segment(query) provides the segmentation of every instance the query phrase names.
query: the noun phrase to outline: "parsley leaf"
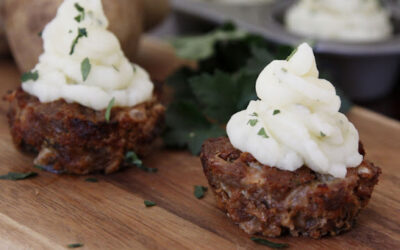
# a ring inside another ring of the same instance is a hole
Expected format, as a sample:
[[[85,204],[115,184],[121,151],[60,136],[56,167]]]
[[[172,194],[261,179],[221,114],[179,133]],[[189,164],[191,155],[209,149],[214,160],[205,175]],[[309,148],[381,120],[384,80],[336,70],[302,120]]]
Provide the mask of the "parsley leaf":
[[[88,77],[91,70],[91,64],[89,58],[86,58],[82,61],[81,66],[81,70],[83,81],[86,81]]]
[[[274,249],[288,248],[289,246],[288,244],[284,243],[276,243],[260,238],[252,237],[251,240],[256,243],[259,244],[267,246]]]
[[[213,124],[204,116],[199,107],[194,102],[186,100],[181,100],[175,102],[170,105],[166,113],[166,123],[168,124],[168,128],[164,136],[164,141],[167,146],[181,148],[188,147],[192,154],[199,154],[200,152],[203,141],[212,137],[217,137],[225,135],[225,130],[217,125]]]
[[[110,101],[106,110],[105,115],[105,120],[108,122],[110,122],[111,114],[112,107],[114,106],[115,102],[115,97],[113,97]]]
[[[207,187],[201,186],[196,185],[195,187],[194,185],[194,194],[197,199],[201,199],[205,196],[205,192],[209,189]]]
[[[279,110],[274,110],[273,113],[273,115],[276,115],[281,113],[281,111]]]
[[[4,175],[0,176],[0,180],[10,180],[15,181],[22,180],[34,177],[38,175],[36,172],[20,173],[10,172],[6,175]]]
[[[253,127],[258,123],[258,120],[256,119],[253,119],[249,120],[247,124],[248,124]]]
[[[321,131],[320,132],[320,136],[322,137],[326,137],[326,134]]]
[[[217,42],[227,40],[232,40],[244,38],[246,35],[246,33],[240,30],[232,29],[234,30],[226,30],[218,29],[208,34],[196,36],[191,36],[172,39],[171,43],[175,49],[178,56],[185,59],[194,60],[201,60],[206,59],[212,56],[215,52],[215,46]]]
[[[144,203],[146,207],[152,207],[157,205],[155,202],[147,200],[145,200]]]
[[[261,128],[258,133],[258,135],[259,135],[265,138],[269,138],[269,137],[266,132],[264,128]]]
[[[84,246],[84,244],[80,243],[71,243],[73,244],[69,244],[68,243],[67,248],[79,248]]]
[[[138,168],[146,172],[151,173],[155,173],[159,170],[156,168],[149,168],[145,166],[144,166],[142,161],[135,152],[131,151],[128,151],[125,156],[125,162],[129,164],[134,165]]]
[[[84,20],[85,18],[85,12],[84,8],[77,3],[74,4],[76,5],[74,5],[77,10],[79,13],[79,15],[75,17],[75,19],[78,23]]]
[[[21,82],[25,82],[31,80],[35,81],[38,80],[39,76],[38,71],[32,71],[34,72],[30,71],[32,72],[27,72],[22,75],[21,78]]]
[[[69,54],[72,55],[74,53],[75,49],[76,46],[80,38],[85,37],[89,36],[88,35],[86,28],[78,28],[78,32],[77,36],[74,40],[71,46],[71,49]]]

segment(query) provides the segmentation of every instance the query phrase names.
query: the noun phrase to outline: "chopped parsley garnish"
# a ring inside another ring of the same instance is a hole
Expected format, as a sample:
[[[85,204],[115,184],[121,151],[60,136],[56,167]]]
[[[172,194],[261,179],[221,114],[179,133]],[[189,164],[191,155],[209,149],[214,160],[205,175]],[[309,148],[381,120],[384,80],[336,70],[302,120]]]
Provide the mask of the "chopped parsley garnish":
[[[273,115],[276,115],[280,113],[280,110],[274,110]]]
[[[258,123],[258,120],[256,119],[253,119],[249,120],[247,124],[248,124],[253,127]]]
[[[86,28],[78,28],[78,34],[76,38],[74,40],[71,46],[71,49],[69,54],[72,55],[74,53],[75,49],[76,46],[80,38],[85,37],[89,36],[88,35]]]
[[[285,68],[282,68],[282,71],[286,73],[289,71]]]
[[[6,175],[4,175],[0,176],[0,180],[10,180],[15,181],[22,180],[34,177],[38,175],[36,172],[20,173],[10,172]]]
[[[91,70],[91,64],[89,58],[86,58],[82,61],[81,66],[81,70],[83,81],[86,81],[88,77]]]
[[[34,72],[30,71],[32,72],[27,72],[22,75],[21,78],[21,82],[25,82],[31,80],[35,81],[39,78],[39,74],[38,71],[32,71]]]
[[[155,202],[147,200],[145,200],[144,203],[146,207],[152,207],[157,205]]]
[[[40,37],[42,37],[43,33],[43,30],[39,32],[38,35]]]
[[[136,73],[137,70],[135,65],[133,65],[132,68],[133,68],[133,72]]]
[[[195,187],[194,185],[194,194],[197,199],[201,199],[205,196],[205,192],[209,189],[207,187],[201,186],[196,185]]]
[[[258,113],[255,112],[251,114],[251,116],[258,117]]]
[[[260,238],[252,237],[251,240],[256,243],[259,244],[267,246],[271,248],[278,249],[284,248],[288,248],[289,246],[288,244],[284,243],[276,243]]]
[[[69,244],[68,243],[67,248],[79,248],[84,246],[84,244],[82,243],[71,243],[73,244]]]
[[[326,137],[326,134],[321,131],[320,132],[320,136],[322,137]]]
[[[112,107],[114,106],[115,102],[115,97],[113,97],[110,101],[106,110],[105,116],[105,120],[108,122],[110,122],[111,114]]]
[[[286,60],[289,61],[297,51],[297,47],[296,50],[295,48],[287,58]]]
[[[79,15],[75,17],[75,19],[78,23],[84,20],[85,16],[85,12],[84,8],[77,3],[74,4],[76,5],[74,5],[77,10],[78,10],[79,14]]]
[[[98,181],[98,179],[93,177],[90,177],[85,179],[86,182],[97,183]]]
[[[119,69],[114,65],[112,65],[113,68],[118,72],[119,72]]]
[[[142,161],[135,152],[131,151],[128,151],[125,156],[125,162],[129,163],[130,164],[135,165],[137,168],[149,173],[155,173],[159,170],[156,168],[149,168],[145,166],[144,166]]]
[[[265,138],[269,138],[269,137],[266,132],[264,128],[261,128],[258,133],[258,135],[264,137]]]

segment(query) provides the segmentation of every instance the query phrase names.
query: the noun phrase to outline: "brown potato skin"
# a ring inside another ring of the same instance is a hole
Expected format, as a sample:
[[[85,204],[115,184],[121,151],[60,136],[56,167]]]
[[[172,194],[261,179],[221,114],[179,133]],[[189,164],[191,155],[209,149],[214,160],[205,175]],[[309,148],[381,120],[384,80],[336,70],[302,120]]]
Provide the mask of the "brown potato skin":
[[[63,0],[4,0],[4,4],[2,11],[7,37],[14,57],[21,72],[26,72],[32,69],[38,63],[38,57],[43,53],[42,39],[38,34],[44,29],[45,25],[55,17],[57,9]],[[151,0],[155,6],[162,6],[161,13],[155,12],[160,9],[146,10],[145,7],[149,5],[144,2],[148,0],[102,0],[104,5],[105,13],[109,20],[110,25],[109,29],[117,36],[126,55],[131,61],[135,57],[141,35],[145,28],[149,28],[161,21],[169,9],[167,4],[167,0]],[[145,19],[145,14],[149,17]]]
[[[112,108],[111,119],[108,123],[105,119],[105,111],[96,111],[75,103],[68,103],[62,100],[41,104],[37,98],[26,93],[21,88],[6,96],[6,100],[11,104],[8,114],[9,124],[14,143],[20,149],[31,152],[38,153],[34,163],[56,173],[66,173],[82,175],[97,172],[103,172],[107,174],[117,171],[124,165],[124,156],[127,151],[134,151],[140,156],[146,156],[154,145],[163,128],[164,114],[165,108],[158,101],[156,97],[149,101],[130,108]]]
[[[226,137],[207,140],[203,145],[201,156],[204,172],[215,195],[218,206],[223,211],[248,234],[260,234],[270,237],[276,237],[288,234],[295,236],[308,236],[316,239],[326,235],[335,235],[350,230],[354,224],[358,214],[368,203],[375,185],[381,172],[380,168],[365,160],[356,168],[348,168],[347,178],[339,179],[320,175],[305,166],[295,171],[285,171],[272,167],[260,164],[251,154],[242,152],[234,148]],[[365,152],[360,146],[360,154]]]

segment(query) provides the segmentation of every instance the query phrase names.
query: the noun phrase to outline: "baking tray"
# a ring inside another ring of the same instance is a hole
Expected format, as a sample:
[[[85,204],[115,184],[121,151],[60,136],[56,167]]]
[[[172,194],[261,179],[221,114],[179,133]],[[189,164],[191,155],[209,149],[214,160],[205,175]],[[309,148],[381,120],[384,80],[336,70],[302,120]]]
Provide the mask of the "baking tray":
[[[330,75],[333,83],[345,91],[348,96],[354,100],[361,101],[367,101],[379,98],[388,94],[398,81],[398,72],[400,68],[400,8],[392,1],[385,1],[385,5],[391,13],[395,34],[391,39],[380,42],[366,43],[354,43],[336,42],[313,39],[313,46],[320,70]],[[240,28],[262,36],[273,43],[279,45],[288,45],[295,46],[310,39],[289,33],[284,28],[281,21],[284,13],[296,0],[282,0],[270,2],[251,4],[237,4],[217,3],[210,1],[188,0],[171,0],[175,17],[175,29],[180,33],[196,33],[209,29],[211,25],[218,25],[231,20]]]

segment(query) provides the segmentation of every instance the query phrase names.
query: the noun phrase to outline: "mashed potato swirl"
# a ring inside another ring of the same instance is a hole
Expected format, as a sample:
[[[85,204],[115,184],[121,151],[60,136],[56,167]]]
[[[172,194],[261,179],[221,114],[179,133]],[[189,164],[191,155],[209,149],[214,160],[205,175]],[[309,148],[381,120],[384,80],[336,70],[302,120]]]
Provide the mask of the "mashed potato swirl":
[[[294,33],[315,38],[352,42],[366,42],[383,40],[391,36],[393,27],[390,22],[390,17],[386,10],[381,5],[378,0],[300,0],[297,4],[290,8],[286,14],[285,19],[286,26],[288,30]]]
[[[65,0],[59,8],[56,16],[45,28],[42,34],[44,45],[44,53],[39,57],[39,62],[32,71],[38,73],[39,77],[36,81],[32,80],[27,81],[22,84],[23,90],[39,98],[41,102],[51,102],[62,98],[68,102],[75,102],[95,110],[101,110],[106,109],[111,99],[115,97],[115,106],[128,107],[147,101],[152,97],[153,85],[148,75],[142,68],[129,62],[122,51],[119,41],[114,34],[107,30],[108,22],[103,10],[101,0]],[[91,67],[87,79],[83,79],[81,64],[88,57]],[[79,29],[84,33],[78,39]],[[72,45],[77,38],[76,46]]]
[[[232,116],[227,126],[227,133],[233,146],[241,151],[251,153],[260,163],[284,170],[293,171],[305,165],[317,172],[323,174],[329,174],[335,177],[345,178],[348,167],[357,167],[362,161],[363,157],[358,153],[359,137],[358,133],[353,125],[339,110],[341,102],[332,84],[325,80],[320,79],[312,49],[306,44],[302,44],[288,61],[274,61],[267,66],[259,76],[256,85],[257,94],[260,100],[250,102],[246,110],[239,112]]]

